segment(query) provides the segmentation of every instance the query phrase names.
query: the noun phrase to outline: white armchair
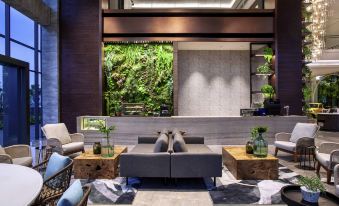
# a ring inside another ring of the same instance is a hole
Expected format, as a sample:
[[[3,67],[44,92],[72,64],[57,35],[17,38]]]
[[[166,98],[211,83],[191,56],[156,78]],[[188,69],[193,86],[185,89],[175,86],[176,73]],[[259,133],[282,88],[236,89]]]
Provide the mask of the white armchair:
[[[339,195],[339,164],[335,164],[337,165],[334,167],[334,180],[335,192],[338,197]]]
[[[69,133],[64,123],[59,123],[55,124],[47,124],[41,128],[47,140],[47,146],[52,149],[52,152],[56,152],[62,155],[68,155],[79,152],[84,152],[84,135],[80,133],[69,134]]]
[[[316,151],[316,159],[318,164],[317,165],[317,173],[319,176],[320,167],[322,167],[326,170],[327,174],[327,183],[330,183],[331,181],[331,176],[333,172],[335,164],[339,164],[339,143],[327,142],[323,142]]]
[[[29,145],[14,145],[6,147],[2,148],[0,145],[0,163],[16,164],[19,165],[30,167],[32,166],[32,158],[31,151]]]
[[[275,143],[274,141],[275,149],[275,156],[277,156],[279,150],[282,151],[293,154],[294,158],[294,162],[298,160],[299,153],[298,155],[299,148],[303,147],[314,146],[314,140],[317,135],[319,130],[319,126],[315,124],[305,123],[297,123],[292,132],[293,133],[277,133],[275,136]]]

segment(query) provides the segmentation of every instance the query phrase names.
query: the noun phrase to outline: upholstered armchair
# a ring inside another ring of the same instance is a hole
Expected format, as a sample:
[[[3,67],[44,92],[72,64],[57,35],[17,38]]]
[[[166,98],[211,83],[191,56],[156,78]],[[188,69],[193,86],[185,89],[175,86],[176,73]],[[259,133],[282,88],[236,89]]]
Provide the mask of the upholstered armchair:
[[[275,149],[275,156],[277,156],[278,150],[293,154],[294,158],[294,161],[297,161],[298,159],[300,148],[305,147],[314,146],[314,140],[317,135],[319,130],[319,126],[315,124],[305,123],[297,123],[292,132],[293,133],[277,133],[275,136],[275,143],[274,141]]]
[[[47,140],[47,146],[53,151],[51,152],[56,152],[62,155],[70,155],[79,152],[84,152],[84,135],[80,133],[69,134],[69,133],[64,123],[59,123],[55,124],[47,124],[41,128]]]
[[[3,148],[0,145],[0,163],[16,164],[19,165],[30,167],[32,166],[32,158],[31,151],[29,145],[14,145],[10,146]]]
[[[339,143],[327,142],[323,143],[322,143],[316,151],[315,154],[316,154],[317,166],[317,173],[319,176],[320,167],[322,167],[326,170],[327,174],[327,183],[330,183],[331,181],[331,176],[333,172],[334,166],[337,164],[339,164]]]
[[[339,195],[339,164],[335,164],[337,165],[334,167],[334,180],[335,192],[338,197]]]

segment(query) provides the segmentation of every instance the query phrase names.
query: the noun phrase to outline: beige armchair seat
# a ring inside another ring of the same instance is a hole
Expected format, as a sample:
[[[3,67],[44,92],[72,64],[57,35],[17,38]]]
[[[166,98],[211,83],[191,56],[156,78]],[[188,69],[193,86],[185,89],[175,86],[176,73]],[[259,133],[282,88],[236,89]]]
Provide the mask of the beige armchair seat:
[[[305,123],[297,123],[292,132],[293,133],[277,133],[275,136],[275,143],[274,141],[275,149],[275,156],[277,156],[279,150],[282,151],[293,154],[294,156],[294,161],[298,160],[299,153],[298,155],[299,148],[303,147],[314,146],[314,140],[317,135],[319,130],[319,126],[315,124]]]
[[[334,167],[334,180],[335,192],[338,197],[339,195],[339,164],[335,164],[337,165]]]
[[[8,147],[2,148],[0,145],[0,163],[16,164],[19,165],[30,167],[32,166],[32,157],[30,147],[27,145],[13,145]]]
[[[52,152],[56,152],[62,155],[70,155],[79,152],[84,152],[84,135],[80,133],[69,134],[67,128],[64,123],[59,123],[55,124],[47,124],[42,127],[42,130],[47,140],[47,146],[52,149]]]
[[[331,176],[333,172],[335,164],[339,164],[339,143],[327,142],[323,142],[316,151],[316,159],[318,164],[317,165],[317,173],[319,176],[320,167],[322,167],[326,170],[327,174],[327,183],[330,183],[331,181]]]

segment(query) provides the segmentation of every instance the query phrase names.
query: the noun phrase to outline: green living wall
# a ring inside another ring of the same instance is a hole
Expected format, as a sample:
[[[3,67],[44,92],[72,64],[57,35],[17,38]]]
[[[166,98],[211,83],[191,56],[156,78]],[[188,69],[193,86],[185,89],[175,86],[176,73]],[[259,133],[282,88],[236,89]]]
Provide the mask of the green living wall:
[[[106,43],[104,49],[104,75],[105,79],[104,94],[107,115],[113,116],[117,112],[121,112],[121,103],[144,103],[145,105],[146,115],[151,115],[155,112],[159,112],[161,104],[169,105],[171,112],[173,107],[172,95],[173,91],[173,82],[172,77],[173,65],[173,48],[172,44],[163,43],[159,44],[151,43],[146,44],[130,43]]]

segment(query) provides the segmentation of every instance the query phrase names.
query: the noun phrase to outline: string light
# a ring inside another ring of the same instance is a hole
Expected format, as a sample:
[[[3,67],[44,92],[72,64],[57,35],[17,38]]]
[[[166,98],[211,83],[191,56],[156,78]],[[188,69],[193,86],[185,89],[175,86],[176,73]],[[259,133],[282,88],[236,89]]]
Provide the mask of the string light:
[[[312,14],[310,18],[311,23],[308,27],[308,28],[312,33],[311,35],[312,43],[310,47],[312,54],[309,60],[313,61],[317,61],[317,60],[322,53],[322,52],[325,47],[325,38],[326,24],[328,16],[332,15],[331,13],[330,6],[336,1],[334,0],[307,0],[306,2],[311,4],[307,7],[307,11],[312,12]]]

